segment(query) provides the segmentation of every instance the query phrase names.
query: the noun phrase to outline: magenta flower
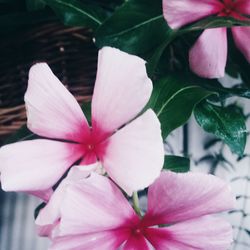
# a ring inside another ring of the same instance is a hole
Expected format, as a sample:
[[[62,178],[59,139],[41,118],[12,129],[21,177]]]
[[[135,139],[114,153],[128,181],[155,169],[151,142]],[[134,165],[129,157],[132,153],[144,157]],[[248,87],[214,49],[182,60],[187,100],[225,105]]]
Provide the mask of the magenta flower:
[[[163,250],[192,250],[196,249],[205,250],[227,250],[232,242],[232,227],[225,221],[209,214],[225,211],[234,207],[234,199],[227,184],[222,181],[218,178],[210,175],[188,173],[186,174],[176,174],[169,172],[163,172],[160,177],[149,187],[148,194],[148,207],[147,212],[144,217],[140,218],[134,211],[130,204],[115,184],[107,178],[93,173],[81,183],[68,186],[64,198],[60,207],[61,219],[60,223],[55,230],[53,242],[49,250],[100,250],[115,250],[119,249],[126,250],[148,250],[152,249]]]
[[[182,26],[211,15],[230,17],[241,20],[246,20],[245,15],[250,15],[250,1],[248,0],[201,0],[163,0],[163,10],[164,16],[170,27],[174,29],[179,28]],[[224,76],[227,57],[227,28],[224,27],[220,28],[205,29],[189,52],[189,60],[190,66],[193,72],[202,77],[211,78],[218,78]],[[235,43],[238,48],[244,55],[248,62],[250,62],[250,27],[232,27],[231,29]]]
[[[47,64],[41,63],[35,65],[30,69],[28,87],[25,97],[28,121],[28,127],[32,132],[49,139],[40,139],[20,142],[5,146],[0,149],[0,165],[2,188],[7,191],[23,191],[39,195],[48,200],[43,193],[47,194],[69,168],[79,160],[79,165],[87,165],[99,161],[110,177],[124,190],[130,195],[133,191],[144,188],[153,182],[160,174],[164,159],[163,141],[162,143],[160,124],[156,115],[152,110],[148,110],[139,117],[134,119],[142,110],[148,101],[152,91],[152,82],[147,76],[145,65],[145,61],[137,57],[113,48],[106,47],[99,51],[98,68],[92,103],[92,127],[90,127],[78,103],[51,71]]]

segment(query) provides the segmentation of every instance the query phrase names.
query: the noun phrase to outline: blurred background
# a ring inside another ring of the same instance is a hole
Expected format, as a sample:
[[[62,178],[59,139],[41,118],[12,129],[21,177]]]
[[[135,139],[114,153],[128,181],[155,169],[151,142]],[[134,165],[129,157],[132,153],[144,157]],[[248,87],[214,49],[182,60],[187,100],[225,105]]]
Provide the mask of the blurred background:
[[[91,30],[77,27],[66,27],[57,19],[49,8],[40,9],[29,1],[5,0],[0,0],[0,146],[19,140],[35,138],[33,134],[28,131],[25,125],[26,121],[26,116],[23,98],[27,85],[28,70],[34,62],[44,61],[48,63],[54,72],[73,94],[80,103],[91,99],[96,70],[97,50],[92,40]],[[191,157],[192,171],[207,172],[220,176],[230,183],[237,198],[237,206],[235,210],[225,216],[233,225],[235,242],[231,250],[250,250],[250,145],[248,141],[245,155],[241,158],[233,155],[221,141],[206,133],[200,128],[192,118],[188,124],[177,130],[171,135],[166,143],[166,153],[182,155]],[[33,197],[23,194],[0,192],[0,250],[46,250],[49,244],[47,240],[36,237],[34,222],[34,211],[40,201]],[[243,109],[247,120],[250,113],[250,100],[242,100],[236,104]],[[229,87],[238,83],[239,79],[226,77],[220,80],[225,87]],[[237,100],[231,100],[232,104]],[[248,130],[250,125],[248,120]]]

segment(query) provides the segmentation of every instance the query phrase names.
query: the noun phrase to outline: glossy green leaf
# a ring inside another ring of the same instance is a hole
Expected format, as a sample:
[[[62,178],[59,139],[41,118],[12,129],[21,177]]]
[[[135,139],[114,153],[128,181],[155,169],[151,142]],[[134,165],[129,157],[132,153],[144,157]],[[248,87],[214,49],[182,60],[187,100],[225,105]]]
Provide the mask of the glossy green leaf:
[[[195,106],[199,102],[213,93],[198,86],[190,86],[186,85],[177,77],[170,76],[165,78],[164,78],[155,83],[154,89],[150,100],[147,106],[152,108],[156,113],[161,123],[162,128],[162,132],[163,138],[166,138],[169,134],[171,132],[178,127],[186,123],[190,117]]]
[[[169,34],[168,39],[167,39],[163,42],[157,47],[149,58],[149,59],[146,65],[147,69],[147,72],[150,77],[152,77],[153,76],[159,61],[163,53],[172,40],[174,40],[175,37],[177,33],[169,31]]]
[[[163,41],[165,40],[170,31],[162,14],[162,0],[127,0],[121,7],[116,10],[114,14],[103,23],[96,32],[95,37],[97,47],[110,46],[119,48],[130,53],[140,54],[148,51],[159,45]]]
[[[175,172],[188,172],[190,169],[190,160],[189,158],[172,155],[166,155],[164,161],[164,167],[163,167],[165,170],[169,170]]]
[[[194,113],[197,122],[205,131],[213,134],[225,142],[230,148],[232,152],[237,154],[241,156],[243,155],[246,143],[247,133],[244,115],[237,109],[231,107],[221,107],[205,102],[203,102],[196,106]]]
[[[28,11],[31,11],[43,9],[46,5],[46,3],[42,0],[26,0],[26,6]]]
[[[85,4],[77,0],[70,0],[72,1],[64,0],[44,0],[55,12],[63,22],[65,25],[74,26],[80,26],[89,27],[95,29],[103,22],[106,17],[106,12],[96,4]]]

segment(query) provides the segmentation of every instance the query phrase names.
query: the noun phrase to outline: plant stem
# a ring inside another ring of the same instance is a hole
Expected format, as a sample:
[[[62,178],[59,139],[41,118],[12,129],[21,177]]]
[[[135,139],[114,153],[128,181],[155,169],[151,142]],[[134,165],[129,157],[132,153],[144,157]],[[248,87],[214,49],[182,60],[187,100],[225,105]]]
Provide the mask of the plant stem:
[[[134,209],[139,216],[141,217],[142,215],[141,214],[140,205],[139,207],[139,202],[138,193],[137,192],[133,192],[133,198],[132,196],[133,201],[133,205]]]

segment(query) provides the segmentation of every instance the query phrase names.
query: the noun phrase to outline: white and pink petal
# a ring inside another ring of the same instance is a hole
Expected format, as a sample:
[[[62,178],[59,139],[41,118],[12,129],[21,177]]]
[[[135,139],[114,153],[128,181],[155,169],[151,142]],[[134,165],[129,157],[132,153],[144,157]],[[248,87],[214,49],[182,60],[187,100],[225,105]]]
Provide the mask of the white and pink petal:
[[[87,121],[79,105],[73,96],[65,87],[53,73],[46,63],[38,63],[31,67],[29,74],[28,87],[25,96],[25,101],[27,112],[27,126],[34,133],[44,137],[68,140],[78,142],[82,142],[88,136],[89,130]]]
[[[62,180],[62,181],[56,189],[51,197],[45,207],[41,209],[37,217],[35,222],[37,227],[38,234],[41,236],[48,236],[53,237],[52,232],[55,227],[58,226],[60,218],[60,209],[68,186],[78,183],[80,183],[86,179],[90,174],[93,171],[97,168],[99,164],[97,163],[92,165],[84,166],[79,165],[77,166],[73,166],[70,170],[65,179]]]
[[[132,192],[145,188],[152,184],[157,177],[159,177],[163,165],[164,157],[163,141],[162,141],[160,124],[156,115],[152,110],[148,110],[142,115],[121,129],[108,139],[104,155],[101,160],[105,169],[109,175],[128,195],[132,195]]]
[[[79,183],[69,186],[66,191],[65,197],[61,206],[61,220],[58,234],[59,236],[74,235],[94,233],[110,230],[115,230],[121,228],[128,228],[138,222],[138,218],[131,206],[116,185],[110,180],[107,177],[101,176],[93,172],[89,177],[85,179],[79,184]]]
[[[66,236],[62,237],[58,237],[53,240],[52,244],[49,249],[50,250],[80,250],[78,249],[85,250],[100,250],[100,248],[103,250],[118,250],[121,245],[127,238],[129,234],[129,232],[125,229],[126,230],[120,229],[122,230],[114,230],[106,231],[95,233],[75,235]]]
[[[1,182],[3,190],[8,191],[22,191],[35,194],[37,191],[40,197],[42,192],[45,192],[55,184],[63,175],[72,164],[83,156],[82,147],[78,144],[60,142],[42,139],[38,139],[36,140],[26,141],[10,144],[5,146],[0,149],[0,160],[1,164],[0,168],[1,176]]]
[[[189,62],[191,70],[196,74],[202,77],[207,78],[219,78],[224,76],[227,58],[227,28],[214,28],[210,29],[205,29],[189,52]]]
[[[117,49],[109,47],[104,47],[99,51],[98,62],[98,67],[96,80],[92,102],[92,125],[94,130],[101,130],[104,134],[108,134],[112,133],[135,117],[143,108],[147,103],[150,97],[152,90],[152,83],[147,74],[144,60],[136,56],[128,54]]]
[[[218,0],[184,0],[186,1],[180,0],[163,0],[163,11],[164,17],[168,23],[169,26],[174,29],[179,28],[185,25],[193,22],[208,16],[219,13],[223,8],[223,4]]]
[[[170,172],[162,172],[161,176],[156,180],[154,184],[149,187],[148,196],[148,210],[143,222],[146,225],[150,226],[162,224],[169,224],[183,221],[199,217],[204,215],[208,215],[233,209],[235,205],[235,199],[228,184],[217,177],[211,175],[194,173],[177,174]]]
[[[182,249],[189,250],[197,249],[202,250],[225,250],[229,249],[233,241],[232,228],[230,224],[223,219],[210,216],[205,216],[199,218],[182,222],[171,226],[159,228],[147,228],[145,231],[145,236],[157,250],[178,250]]]

